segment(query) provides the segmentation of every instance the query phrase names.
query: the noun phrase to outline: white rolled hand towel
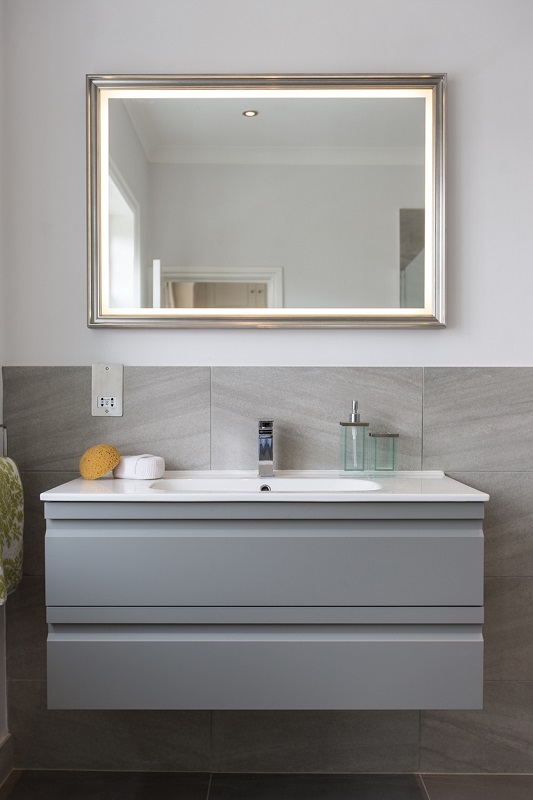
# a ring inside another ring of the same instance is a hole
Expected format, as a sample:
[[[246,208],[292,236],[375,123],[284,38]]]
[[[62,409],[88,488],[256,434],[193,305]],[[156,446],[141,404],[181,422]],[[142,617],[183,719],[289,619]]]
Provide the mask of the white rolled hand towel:
[[[143,455],[125,456],[121,457],[119,463],[113,471],[114,478],[137,479],[155,479],[159,478],[164,474],[165,468],[165,462],[162,457],[149,454],[141,454]]]

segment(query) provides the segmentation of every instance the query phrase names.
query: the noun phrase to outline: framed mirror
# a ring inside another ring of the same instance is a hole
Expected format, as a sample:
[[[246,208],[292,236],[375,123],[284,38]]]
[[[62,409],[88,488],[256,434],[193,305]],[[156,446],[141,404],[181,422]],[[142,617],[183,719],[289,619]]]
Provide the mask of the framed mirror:
[[[135,75],[87,75],[88,129],[88,192],[89,326],[126,327],[440,327],[444,325],[444,74],[410,75],[141,76]]]

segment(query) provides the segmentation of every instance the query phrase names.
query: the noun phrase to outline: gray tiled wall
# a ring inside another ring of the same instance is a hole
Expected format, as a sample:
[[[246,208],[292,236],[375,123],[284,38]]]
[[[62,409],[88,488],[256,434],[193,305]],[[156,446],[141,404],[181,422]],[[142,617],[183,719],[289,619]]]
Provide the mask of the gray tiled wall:
[[[9,725],[14,737],[16,767],[56,768],[310,772],[481,772],[531,772],[533,767],[533,431],[533,368],[236,368],[126,367],[124,418],[103,419],[90,417],[90,367],[14,367],[4,369],[4,406],[11,454],[21,469],[26,494],[25,579],[8,604]],[[254,468],[257,419],[264,414],[276,420],[277,468],[338,468],[340,461],[340,420],[347,418],[352,398],[360,401],[361,414],[375,427],[400,432],[400,469],[444,469],[452,476],[492,494],[486,517],[486,610],[485,709],[472,712],[48,712],[45,699],[44,528],[39,492],[77,476],[78,457],[92,444],[108,440],[123,452],[155,452],[165,457],[168,468]]]
[[[457,479],[491,494],[485,522],[485,677],[484,710],[479,712],[421,712],[420,769],[429,772],[532,772],[533,766],[533,368],[429,368],[424,371],[423,469],[441,468]]]

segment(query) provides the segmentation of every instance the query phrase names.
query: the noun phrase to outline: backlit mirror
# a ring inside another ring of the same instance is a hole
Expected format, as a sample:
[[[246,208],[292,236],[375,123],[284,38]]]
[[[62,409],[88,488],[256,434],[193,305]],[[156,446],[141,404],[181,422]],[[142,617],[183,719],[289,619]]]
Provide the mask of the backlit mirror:
[[[442,326],[444,322],[444,75],[290,75],[282,76],[88,76],[89,326],[203,327],[389,327]]]

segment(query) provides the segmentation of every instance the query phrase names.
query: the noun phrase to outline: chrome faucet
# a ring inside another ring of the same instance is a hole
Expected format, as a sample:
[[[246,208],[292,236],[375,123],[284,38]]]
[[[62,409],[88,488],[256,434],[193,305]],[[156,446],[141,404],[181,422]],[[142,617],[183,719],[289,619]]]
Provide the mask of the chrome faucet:
[[[274,424],[272,420],[259,420],[258,427],[258,477],[273,477],[273,426]]]

